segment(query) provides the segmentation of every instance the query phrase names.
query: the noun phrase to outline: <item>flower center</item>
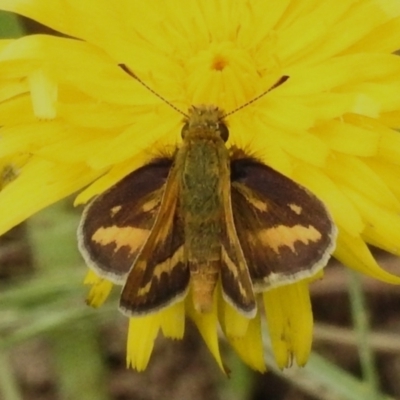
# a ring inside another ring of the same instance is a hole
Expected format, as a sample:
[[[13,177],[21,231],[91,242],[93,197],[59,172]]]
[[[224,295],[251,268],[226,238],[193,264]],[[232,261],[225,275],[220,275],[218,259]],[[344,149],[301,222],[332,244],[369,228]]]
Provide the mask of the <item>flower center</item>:
[[[207,103],[217,104],[225,109],[232,109],[237,106],[243,104],[253,97],[259,87],[259,75],[255,67],[255,64],[250,55],[246,50],[237,47],[231,42],[226,41],[217,43],[213,42],[205,49],[199,51],[190,58],[185,66],[186,70],[188,93],[194,104]]]
[[[216,55],[213,61],[212,65],[212,69],[219,71],[222,71],[228,63],[228,60],[226,59],[221,55]]]

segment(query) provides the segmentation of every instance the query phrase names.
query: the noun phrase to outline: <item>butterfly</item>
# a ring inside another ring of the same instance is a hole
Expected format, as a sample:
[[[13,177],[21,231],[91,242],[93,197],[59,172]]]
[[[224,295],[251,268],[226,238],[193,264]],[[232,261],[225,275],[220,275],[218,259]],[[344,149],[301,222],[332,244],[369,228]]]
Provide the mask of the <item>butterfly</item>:
[[[237,147],[227,147],[229,132],[224,118],[226,114],[216,106],[203,105],[190,107],[182,129],[182,143],[170,157],[160,157],[132,172],[88,204],[84,211],[78,230],[79,248],[86,262],[98,275],[123,286],[120,299],[120,310],[127,315],[134,316],[153,313],[184,299],[190,293],[195,310],[203,313],[212,311],[214,293],[219,284],[225,301],[246,317],[251,318],[257,313],[256,294],[271,288],[291,283],[312,276],[326,265],[334,249],[337,229],[324,203],[308,190]]]

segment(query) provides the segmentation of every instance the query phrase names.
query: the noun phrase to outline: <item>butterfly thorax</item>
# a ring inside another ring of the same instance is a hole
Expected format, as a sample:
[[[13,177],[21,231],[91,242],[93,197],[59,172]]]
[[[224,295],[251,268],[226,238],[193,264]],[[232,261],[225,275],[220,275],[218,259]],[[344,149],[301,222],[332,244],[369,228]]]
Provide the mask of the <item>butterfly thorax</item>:
[[[210,140],[195,140],[188,143],[186,147],[182,168],[180,187],[180,207],[183,218],[188,260],[201,262],[218,259],[220,255],[220,246],[219,242],[222,214],[223,216],[222,190],[219,171],[222,163],[226,163],[228,159],[220,159],[219,148]]]

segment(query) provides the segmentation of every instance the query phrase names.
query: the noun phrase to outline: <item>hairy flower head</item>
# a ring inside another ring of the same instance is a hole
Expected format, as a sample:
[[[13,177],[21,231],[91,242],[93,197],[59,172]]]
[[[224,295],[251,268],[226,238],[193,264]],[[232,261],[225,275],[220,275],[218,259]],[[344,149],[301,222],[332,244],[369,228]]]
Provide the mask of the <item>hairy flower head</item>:
[[[291,77],[285,84],[229,117],[230,144],[253,150],[262,161],[308,188],[326,203],[339,229],[336,257],[349,267],[389,283],[399,283],[400,279],[382,270],[369,252],[368,243],[400,255],[400,136],[394,129],[400,125],[400,58],[392,53],[400,47],[400,5],[398,0],[355,0],[215,1],[187,0],[178,7],[173,1],[91,0],[0,0],[0,9],[17,12],[56,29],[68,37],[34,35],[15,40],[0,41],[0,166],[5,177],[12,170],[12,179],[2,179],[0,198],[0,231],[4,232],[44,207],[91,184],[77,196],[77,205],[86,202],[165,149],[179,144],[181,116],[125,73],[118,65],[124,63],[144,82],[182,111],[194,104],[215,104],[228,112],[244,104],[266,90],[283,75]],[[221,367],[216,328],[219,324],[234,348],[249,365],[264,371],[261,336],[261,315],[265,312],[275,357],[281,367],[289,365],[293,357],[301,365],[305,364],[311,345],[312,316],[307,281],[303,281],[273,289],[259,296],[265,308],[250,320],[240,316],[215,292],[213,313],[199,314],[186,299],[154,315],[131,319],[128,341],[128,363],[140,370],[146,367],[156,336],[160,330],[165,336],[179,338],[183,335],[185,314],[193,319]],[[111,287],[109,283],[91,273],[86,280],[92,285],[90,301],[97,306],[104,300]]]

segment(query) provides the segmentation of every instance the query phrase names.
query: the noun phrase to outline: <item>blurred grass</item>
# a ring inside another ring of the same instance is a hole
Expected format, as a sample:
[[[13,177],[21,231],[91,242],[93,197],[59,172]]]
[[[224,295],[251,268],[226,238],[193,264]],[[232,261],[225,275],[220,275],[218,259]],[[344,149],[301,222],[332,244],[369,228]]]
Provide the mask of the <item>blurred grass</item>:
[[[9,351],[20,343],[39,336],[44,336],[53,344],[52,348],[56,366],[61,399],[77,399],[81,398],[103,400],[109,399],[104,382],[106,373],[97,339],[99,322],[111,319],[115,312],[112,306],[106,306],[95,312],[83,303],[86,291],[82,284],[84,272],[83,265],[76,247],[75,231],[79,215],[70,209],[67,202],[61,202],[38,214],[29,221],[29,238],[38,272],[34,278],[0,288],[0,393],[4,400],[22,400],[22,393],[15,378],[9,359]],[[322,399],[364,400],[368,398],[387,400],[391,398],[379,393],[373,355],[368,343],[368,326],[365,302],[362,296],[362,290],[355,276],[350,279],[350,290],[354,323],[358,334],[360,357],[365,379],[361,381],[318,355],[313,353],[306,368],[289,370],[282,373],[272,361],[268,364],[270,369],[299,388]],[[253,378],[248,369],[236,363],[230,392],[235,394],[235,398],[246,399],[250,390]],[[14,15],[0,11],[0,38],[14,38],[23,35],[23,31]],[[227,394],[227,384],[222,391]]]
[[[4,400],[22,400],[22,395],[16,378],[10,365],[10,361],[6,350],[0,349],[0,394]]]
[[[86,291],[81,284],[85,269],[75,267],[84,265],[78,252],[76,242],[76,228],[80,215],[71,208],[72,201],[66,200],[44,210],[29,221],[29,234],[36,265],[40,265],[43,278],[49,286],[53,284],[52,278],[61,279],[60,288],[67,288],[66,282],[70,283],[69,290],[65,292],[66,297],[55,302],[62,307],[56,311],[56,316],[60,317],[49,331],[48,337],[52,343],[54,357],[58,373],[60,391],[64,399],[79,399],[85,392],[85,399],[92,400],[107,400],[105,381],[106,372],[101,357],[101,350],[98,345],[98,317],[105,312],[106,308],[95,314],[84,302]],[[60,271],[61,275],[56,275],[55,271]],[[48,303],[46,303],[46,315],[48,311]]]
[[[369,340],[370,329],[369,318],[369,314],[367,309],[367,305],[359,273],[348,270],[349,280],[348,287],[352,312],[352,318],[354,327],[357,334],[358,350],[363,377],[367,384],[369,390],[365,397],[366,400],[374,400],[379,398],[379,381],[378,374],[376,369],[375,356]]]
[[[51,343],[52,353],[57,370],[58,386],[62,399],[79,399],[85,392],[84,399],[108,400],[105,384],[105,368],[98,343],[98,325],[101,320],[114,315],[107,306],[95,312],[84,303],[86,291],[82,284],[85,270],[76,247],[75,232],[79,214],[70,209],[65,201],[46,209],[30,219],[28,223],[28,230],[37,272],[33,278],[15,284],[11,287],[3,287],[0,296],[1,309],[0,314],[0,351],[3,370],[12,370],[11,366],[7,367],[7,352],[20,343],[36,337],[44,337]],[[2,376],[2,388],[4,400],[11,400],[19,397],[12,374]]]

